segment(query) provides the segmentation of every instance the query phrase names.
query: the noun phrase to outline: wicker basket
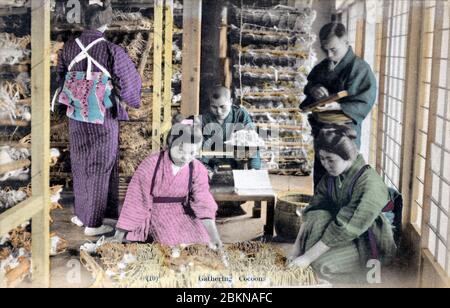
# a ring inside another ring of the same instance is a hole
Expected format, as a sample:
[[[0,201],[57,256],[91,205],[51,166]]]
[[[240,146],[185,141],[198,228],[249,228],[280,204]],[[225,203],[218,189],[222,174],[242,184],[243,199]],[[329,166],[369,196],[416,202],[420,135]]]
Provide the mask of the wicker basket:
[[[291,192],[279,193],[277,199],[277,204],[275,212],[275,227],[277,235],[286,239],[295,239],[298,235],[302,222],[301,211],[307,207],[313,196],[308,195],[303,192]]]

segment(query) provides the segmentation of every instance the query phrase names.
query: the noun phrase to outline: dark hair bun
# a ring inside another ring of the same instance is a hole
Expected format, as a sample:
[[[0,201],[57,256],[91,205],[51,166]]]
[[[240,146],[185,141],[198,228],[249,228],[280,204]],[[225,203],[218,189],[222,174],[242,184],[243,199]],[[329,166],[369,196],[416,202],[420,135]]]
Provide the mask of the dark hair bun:
[[[357,157],[358,151],[355,142],[358,136],[357,132],[352,128],[345,125],[331,124],[326,126],[320,131],[317,143],[319,150],[324,150],[328,152],[336,154],[343,158],[343,159],[347,160]]]
[[[345,37],[343,36],[347,35],[347,30],[345,26],[341,23],[335,22],[331,22],[333,23],[329,23],[322,27],[321,31],[320,29],[319,37],[321,41],[324,41],[334,36],[340,38]]]
[[[346,126],[343,125],[336,128],[336,132],[337,134],[341,134],[342,136],[350,138],[352,140],[356,140],[357,138],[357,134],[356,130],[353,129],[347,126]]]

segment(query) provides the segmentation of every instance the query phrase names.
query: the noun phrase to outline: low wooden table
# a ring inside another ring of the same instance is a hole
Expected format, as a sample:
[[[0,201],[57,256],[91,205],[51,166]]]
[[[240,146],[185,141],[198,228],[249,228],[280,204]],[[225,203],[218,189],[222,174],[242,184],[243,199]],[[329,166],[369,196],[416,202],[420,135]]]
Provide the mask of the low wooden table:
[[[255,202],[256,207],[260,206],[263,202],[267,205],[266,224],[264,228],[264,238],[267,240],[271,240],[274,236],[274,227],[275,209],[276,197],[274,194],[270,195],[262,195],[243,196],[239,195],[234,191],[234,187],[211,186],[211,192],[214,198],[218,202]]]

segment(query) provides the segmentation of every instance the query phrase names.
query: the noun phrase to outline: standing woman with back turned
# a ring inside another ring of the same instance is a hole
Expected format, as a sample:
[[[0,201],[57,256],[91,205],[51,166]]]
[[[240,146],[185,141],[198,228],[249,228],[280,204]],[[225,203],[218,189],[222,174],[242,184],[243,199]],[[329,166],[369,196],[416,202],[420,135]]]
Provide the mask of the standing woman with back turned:
[[[75,216],[71,221],[80,227],[85,227],[85,236],[98,236],[111,232],[113,228],[103,225],[104,218],[118,219],[118,197],[119,121],[129,120],[124,104],[134,108],[140,108],[141,86],[141,79],[132,60],[122,48],[104,39],[104,33],[111,22],[113,13],[110,0],[105,0],[103,4],[89,6],[86,16],[87,30],[83,32],[79,38],[66,43],[61,55],[58,67],[59,84],[62,90],[59,96],[59,102],[67,107],[67,115],[69,119],[69,137],[75,199]]]

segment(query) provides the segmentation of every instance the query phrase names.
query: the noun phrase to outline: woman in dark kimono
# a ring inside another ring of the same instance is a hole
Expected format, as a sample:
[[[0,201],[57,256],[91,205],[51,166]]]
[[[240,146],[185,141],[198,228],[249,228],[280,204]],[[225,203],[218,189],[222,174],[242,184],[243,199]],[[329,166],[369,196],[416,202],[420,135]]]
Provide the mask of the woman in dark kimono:
[[[303,223],[290,258],[292,267],[307,267],[312,266],[320,276],[332,282],[359,283],[364,277],[364,269],[367,274],[367,262],[372,259],[377,259],[383,264],[390,264],[396,252],[392,223],[383,212],[391,199],[388,188],[377,172],[368,166],[358,151],[354,141],[358,134],[351,128],[339,126],[331,126],[321,131],[318,140],[318,148],[321,161],[328,173],[321,181],[315,194],[309,206],[303,211]]]
[[[142,82],[139,74],[134,64],[123,48],[103,39],[104,32],[112,21],[112,11],[111,2],[107,0],[103,6],[95,5],[88,8],[86,19],[88,30],[84,31],[78,39],[67,42],[60,56],[58,68],[59,85],[63,90],[59,96],[59,102],[68,106],[70,148],[75,198],[75,216],[71,221],[80,227],[86,227],[85,236],[98,236],[114,231],[111,227],[103,225],[104,218],[118,219],[118,201],[119,121],[128,120],[128,115],[122,104],[135,108],[140,108],[141,88]],[[97,76],[102,74],[111,86],[99,94],[98,86],[95,94],[89,96],[89,100],[93,99],[97,105],[96,115],[100,118],[86,124],[88,112],[93,114],[91,101],[89,101],[89,109],[83,110],[83,106],[77,108],[73,102],[81,103],[71,98],[80,92],[77,86],[67,89],[67,82],[79,75],[87,77],[80,82],[90,81]],[[82,111],[77,113],[78,108]]]

